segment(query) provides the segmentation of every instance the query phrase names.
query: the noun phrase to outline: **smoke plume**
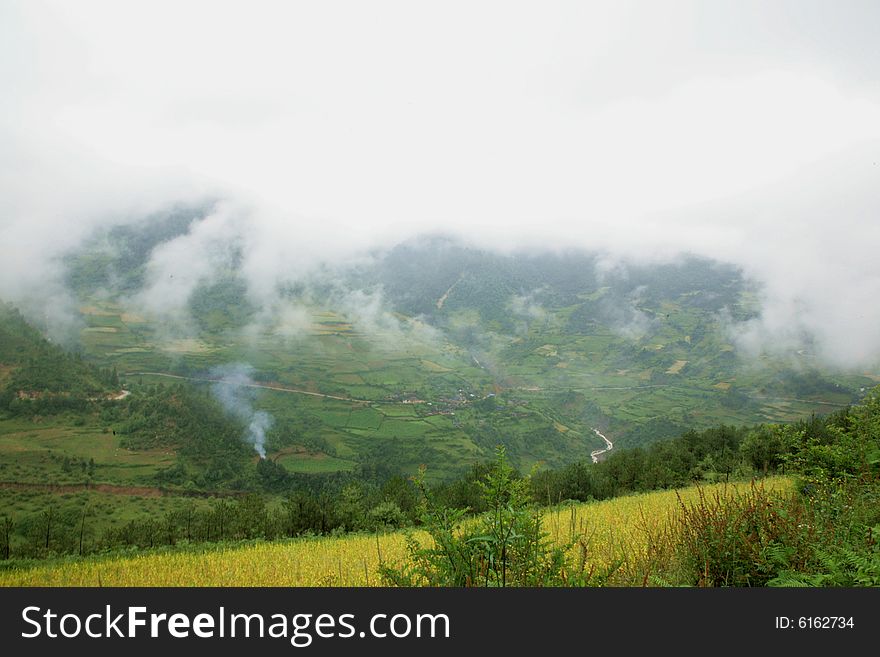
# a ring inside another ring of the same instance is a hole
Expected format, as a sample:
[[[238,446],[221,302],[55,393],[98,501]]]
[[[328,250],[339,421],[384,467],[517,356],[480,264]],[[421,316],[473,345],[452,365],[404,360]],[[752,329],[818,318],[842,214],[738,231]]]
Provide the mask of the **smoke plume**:
[[[254,382],[251,376],[254,370],[250,364],[236,363],[216,367],[211,370],[211,378],[217,381],[212,387],[212,393],[229,413],[247,423],[245,439],[264,460],[266,456],[265,446],[266,432],[273,424],[273,417],[263,410],[255,410],[253,406],[254,390]]]

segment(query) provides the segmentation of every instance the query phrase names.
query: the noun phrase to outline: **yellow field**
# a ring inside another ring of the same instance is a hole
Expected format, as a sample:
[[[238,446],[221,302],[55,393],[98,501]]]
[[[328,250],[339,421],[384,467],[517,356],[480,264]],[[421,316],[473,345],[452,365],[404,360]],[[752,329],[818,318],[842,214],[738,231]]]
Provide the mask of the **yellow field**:
[[[375,586],[380,584],[376,571],[381,557],[385,561],[397,561],[405,555],[405,533],[398,532],[379,536],[356,535],[337,538],[298,539],[201,553],[172,553],[120,558],[86,560],[25,570],[0,573],[0,586]],[[587,562],[598,570],[616,561],[624,562],[612,582],[640,583],[640,569],[653,556],[652,538],[658,535],[678,508],[676,491],[662,491],[623,497],[596,503],[578,505],[545,513],[545,529],[559,542],[582,538],[587,548]],[[705,493],[734,494],[747,488],[748,484],[704,486]],[[791,486],[790,479],[779,477],[765,480],[763,486],[769,490],[787,491]],[[677,491],[685,502],[695,501],[699,495],[696,487]],[[424,542],[428,535],[417,531],[416,537]]]
[[[686,360],[676,360],[675,363],[666,370],[666,374],[677,374],[687,365],[688,361]]]
[[[679,508],[677,494],[685,504],[696,503],[699,497],[699,488],[695,486],[690,488],[625,496],[590,504],[582,504],[566,509],[549,511],[545,517],[545,528],[559,543],[582,539],[586,546],[588,570],[592,566],[597,573],[618,562],[619,568],[610,582],[619,584],[645,583],[646,569],[655,572],[654,566],[663,566],[668,554],[663,553],[664,545],[655,539],[661,538]],[[708,498],[717,491],[723,498],[737,495],[748,490],[750,483],[703,485],[702,489]],[[766,491],[789,492],[793,481],[786,477],[771,477],[761,483]]]
[[[206,353],[215,349],[203,341],[193,338],[181,338],[179,339],[165,341],[162,347],[164,351],[175,353]]]

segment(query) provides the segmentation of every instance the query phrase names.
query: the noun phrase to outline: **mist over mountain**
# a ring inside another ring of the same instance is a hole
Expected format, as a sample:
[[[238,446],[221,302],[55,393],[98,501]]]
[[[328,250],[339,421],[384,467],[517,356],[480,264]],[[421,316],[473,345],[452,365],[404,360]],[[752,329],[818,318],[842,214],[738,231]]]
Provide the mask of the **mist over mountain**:
[[[738,349],[753,356],[807,350],[825,365],[854,371],[875,368],[880,355],[877,250],[879,102],[872,74],[880,64],[867,26],[879,19],[871,3],[853,2],[842,12],[821,3],[681,3],[552,3],[552,7],[496,4],[441,10],[383,1],[370,8],[342,2],[343,11],[267,4],[251,10],[224,3],[156,4],[148,11],[89,1],[75,10],[60,2],[5,3],[0,16],[0,76],[4,90],[0,120],[0,294],[49,327],[56,339],[76,334],[76,303],[67,290],[86,265],[71,273],[68,257],[88,245],[111,293],[127,290],[133,304],[183,325],[192,296],[198,306],[232,285],[249,300],[240,313],[297,314],[277,291],[322,283],[346,295],[334,278],[371,261],[389,269],[421,235],[449,235],[488,260],[470,266],[458,292],[471,294],[482,269],[512,254],[531,253],[533,266],[564,267],[568,251],[594,254],[601,271],[627,271],[692,255],[735,267],[758,288],[755,313],[745,324],[732,315],[730,329]],[[424,299],[373,272],[392,305],[425,312],[437,298]],[[651,321],[622,304],[617,322],[638,336],[650,330]],[[541,284],[507,268],[505,286],[526,298]],[[438,289],[444,272],[461,276],[459,263],[442,263],[432,259]],[[175,207],[194,214],[175,224]],[[766,26],[783,24],[793,29],[771,33]]]
[[[345,257],[328,257],[319,250],[299,259],[300,248],[294,239],[287,252],[280,238],[270,254],[258,246],[272,240],[254,235],[265,229],[249,212],[225,201],[176,204],[147,215],[98,226],[50,259],[51,267],[30,274],[40,285],[7,279],[7,296],[58,339],[75,342],[80,323],[75,306],[90,298],[114,299],[133,313],[145,313],[164,322],[172,333],[192,336],[209,327],[204,318],[212,313],[224,314],[226,326],[248,331],[275,324],[292,337],[307,305],[328,304],[355,316],[364,326],[397,323],[391,312],[416,317],[435,328],[452,329],[456,312],[471,308],[486,327],[513,335],[540,320],[549,321],[548,310],[580,304],[564,322],[576,332],[580,323],[598,322],[637,340],[655,331],[661,300],[692,293],[685,303],[708,312],[745,359],[807,351],[818,363],[855,371],[877,366],[868,322],[874,306],[864,303],[850,309],[850,301],[867,297],[876,282],[853,255],[848,270],[834,264],[827,276],[854,277],[845,294],[835,294],[818,283],[801,297],[787,299],[785,286],[803,286],[814,274],[797,269],[807,254],[779,255],[777,278],[761,278],[754,260],[765,248],[758,244],[741,258],[745,264],[681,252],[643,254],[605,248],[527,246],[501,249],[449,233],[424,234],[385,246],[352,248]],[[828,260],[848,255],[827,242]],[[603,299],[583,299],[602,288]],[[836,308],[837,313],[820,314],[821,307]],[[844,335],[865,335],[854,343]]]
[[[806,331],[768,351],[747,342],[766,311],[767,284],[749,276],[742,266],[689,253],[646,258],[601,249],[489,248],[450,234],[425,234],[385,247],[362,248],[344,259],[263,263],[253,245],[251,215],[226,201],[209,200],[167,208],[94,228],[56,258],[57,276],[50,286],[65,302],[56,315],[44,313],[38,296],[22,301],[34,324],[62,345],[108,371],[120,372],[124,386],[143,381],[211,387],[226,441],[236,439],[272,462],[305,445],[341,469],[393,462],[406,472],[428,462],[441,479],[489,453],[495,443],[506,444],[514,462],[563,464],[597,450],[595,431],[605,431],[619,448],[655,442],[697,425],[790,420],[805,412],[824,412],[858,400],[876,379],[872,371],[830,368],[813,335]],[[122,428],[129,445],[169,444],[187,455],[189,442]],[[12,388],[7,393],[30,398],[38,388]],[[192,415],[203,416],[210,409],[200,406]]]

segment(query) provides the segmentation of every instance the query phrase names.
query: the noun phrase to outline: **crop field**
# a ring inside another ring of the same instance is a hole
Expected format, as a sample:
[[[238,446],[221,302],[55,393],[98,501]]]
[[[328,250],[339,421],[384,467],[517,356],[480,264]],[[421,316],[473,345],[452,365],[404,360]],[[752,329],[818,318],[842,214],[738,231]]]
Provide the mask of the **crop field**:
[[[595,422],[610,428],[616,445],[623,448],[652,438],[638,429],[661,418],[669,424],[700,429],[721,423],[734,424],[787,421],[836,409],[852,401],[851,389],[863,380],[842,377],[840,391],[826,390],[817,396],[762,392],[770,367],[739,371],[731,357],[733,347],[704,329],[704,316],[685,298],[662,301],[651,338],[634,343],[607,327],[570,320],[577,307],[559,308],[553,317],[517,336],[494,335],[479,357],[439,332],[422,332],[420,323],[396,314],[404,329],[363,331],[348,316],[317,307],[289,335],[282,326],[254,332],[201,332],[197,338],[168,338],[146,317],[128,315],[112,302],[92,302],[80,308],[86,325],[80,337],[88,356],[103,366],[114,366],[121,374],[139,372],[208,371],[212,366],[243,361],[254,366],[261,381],[293,392],[261,390],[254,403],[291,427],[313,419],[336,447],[342,461],[324,458],[321,471],[345,470],[367,444],[417,439],[454,459],[461,468],[488,456],[496,439],[481,436],[504,436],[515,449],[512,456],[521,466],[537,462],[557,464],[588,456],[590,450],[601,446],[590,430]],[[564,413],[554,406],[553,395],[576,392],[593,403],[591,412]],[[500,403],[490,413],[471,406],[491,393],[497,395]],[[480,322],[470,309],[453,311],[451,324]],[[535,441],[534,436],[552,430],[565,438],[559,443]],[[173,381],[145,374],[129,374],[128,380],[155,383]],[[448,463],[429,462],[433,474],[450,469]],[[302,472],[302,465],[283,458],[278,462]],[[296,390],[339,397],[335,399],[306,395]],[[454,432],[453,444],[442,438]],[[601,289],[587,299],[603,297]]]
[[[375,586],[381,584],[377,572],[380,561],[395,562],[405,558],[406,532],[388,534],[296,539],[281,542],[259,543],[201,551],[189,550],[142,554],[134,557],[100,557],[66,561],[0,573],[1,586]],[[544,515],[545,529],[553,540],[564,543],[583,540],[588,564],[598,570],[615,563],[621,564],[610,583],[639,585],[645,581],[640,567],[649,562],[654,540],[663,531],[679,509],[679,498],[686,504],[698,500],[699,490],[691,488],[633,495],[596,503],[580,504],[548,510]],[[702,488],[706,494],[737,495],[751,484],[714,484]],[[765,489],[782,493],[791,490],[791,480],[778,476],[763,481]],[[428,535],[416,531],[414,537],[424,542]]]
[[[283,454],[274,458],[275,462],[283,465],[289,472],[310,473],[324,473],[350,470],[355,466],[354,462],[326,455],[320,452],[311,452],[299,451],[299,452]]]
[[[50,479],[53,483],[83,483],[84,475],[80,467],[64,469],[65,460],[84,464],[90,461],[94,463],[92,475],[96,480],[111,481],[115,483],[134,484],[148,482],[158,469],[173,464],[175,456],[173,450],[161,449],[131,451],[121,446],[119,437],[95,423],[83,422],[82,426],[73,426],[58,418],[36,422],[30,419],[17,419],[0,422],[0,453],[8,457],[0,461],[0,482],[7,481],[43,483]]]

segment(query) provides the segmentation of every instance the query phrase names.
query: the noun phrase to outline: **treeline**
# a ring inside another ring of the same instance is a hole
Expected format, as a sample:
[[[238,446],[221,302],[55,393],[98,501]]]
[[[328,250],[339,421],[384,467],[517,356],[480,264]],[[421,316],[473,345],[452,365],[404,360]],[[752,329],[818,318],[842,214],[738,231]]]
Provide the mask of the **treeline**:
[[[419,492],[411,480],[385,469],[359,468],[357,472],[311,475],[290,473],[271,460],[260,460],[254,468],[239,468],[233,461],[227,464],[245,490],[259,491],[198,502],[182,498],[179,506],[161,516],[140,518],[108,527],[86,509],[48,507],[39,513],[4,518],[6,537],[0,536],[0,555],[17,558],[39,558],[52,555],[93,553],[124,548],[149,548],[189,543],[278,538],[395,528],[415,525],[420,521]],[[695,481],[715,480],[755,472],[772,472],[782,467],[775,441],[759,451],[752,446],[767,428],[718,427],[641,448],[617,452],[601,463],[582,462],[532,475],[528,492],[537,504],[603,499],[628,492],[682,486]],[[167,388],[159,386],[143,399],[108,407],[116,419],[129,418],[124,440],[137,440],[139,445],[155,445],[152,430],[164,427],[175,437],[177,431],[204,430],[208,450],[213,438],[221,441],[224,430],[209,423],[198,429],[200,402],[214,403],[195,388],[174,385]],[[486,511],[482,483],[495,465],[481,462],[455,480],[430,486],[431,497],[442,506],[478,513]],[[161,484],[193,489],[210,484],[211,468],[196,476],[182,461],[159,474]],[[248,450],[234,431],[229,434],[230,448]],[[197,458],[200,441],[195,436],[186,448]],[[179,426],[167,427],[168,414],[178,417]],[[816,419],[808,424],[819,433],[825,423]],[[205,423],[218,416],[205,408]],[[523,480],[523,474],[513,470],[512,477]]]
[[[843,409],[824,417],[816,417],[786,425],[761,425],[749,427],[719,426],[700,431],[690,430],[675,438],[656,442],[648,446],[614,451],[601,463],[577,462],[565,467],[536,473],[532,478],[533,493],[538,501],[546,504],[568,499],[582,501],[606,499],[620,494],[681,487],[700,482],[715,482],[751,476],[756,473],[763,475],[803,472],[806,451],[813,453],[832,452],[841,459],[839,446],[846,429],[852,426],[854,416],[865,412],[862,406]]]
[[[39,513],[0,516],[0,559],[30,559],[66,555],[93,554],[129,548],[142,549],[200,543],[255,539],[274,540],[283,538],[365,531],[390,530],[413,525],[417,520],[419,498],[415,487],[409,479],[395,476],[380,486],[352,480],[339,487],[328,481],[322,490],[301,490],[289,493],[280,502],[254,493],[212,499],[202,503],[182,497],[179,505],[159,516],[148,515],[109,527],[86,505],[79,508],[49,506]]]
[[[865,464],[867,447],[880,436],[880,411],[873,395],[860,406],[849,407],[832,414],[785,425],[772,424],[742,427],[723,425],[700,431],[690,430],[675,438],[656,442],[648,446],[614,451],[602,462],[581,461],[559,468],[538,471],[529,477],[532,498],[537,504],[552,505],[568,500],[581,501],[601,500],[625,494],[684,487],[696,483],[711,483],[778,474],[814,475],[818,471],[855,476]],[[492,464],[476,464],[464,477],[432,487],[432,496],[440,503],[453,508],[468,508],[478,513],[483,511],[481,482],[489,472]],[[514,477],[523,477],[522,473],[514,471]],[[872,435],[865,426],[874,426]],[[855,426],[862,428],[855,434]]]
[[[7,535],[0,543],[0,554],[22,559],[64,554],[84,554],[126,548],[149,548],[189,543],[278,538],[397,528],[416,525],[420,522],[419,492],[411,480],[384,469],[359,468],[356,472],[312,475],[290,473],[271,460],[261,460],[240,483],[252,492],[198,502],[182,498],[179,506],[159,517],[147,516],[109,527],[89,515],[88,509],[46,507],[42,512],[4,519]],[[687,434],[643,448],[620,451],[601,463],[579,462],[563,468],[538,472],[529,478],[529,494],[537,504],[603,499],[630,492],[681,486],[697,481],[711,481],[783,469],[783,444],[771,437],[792,428],[763,427],[737,428],[724,426]],[[475,464],[463,477],[429,487],[431,498],[446,507],[480,513],[486,511],[486,499],[482,483],[495,467],[492,463]],[[193,394],[198,400],[201,393],[187,386],[173,386],[154,391],[155,395],[116,412],[140,418],[136,424],[146,432],[142,417],[160,400],[167,402]],[[179,485],[194,474],[181,462],[159,475],[164,485]],[[803,423],[794,430],[797,435],[826,436],[834,418]],[[157,408],[170,408],[179,413],[199,404],[191,402],[181,407],[158,404]],[[190,426],[187,418],[181,417],[181,431]],[[513,478],[524,479],[523,474],[512,469]],[[208,483],[202,475],[198,484]]]
[[[686,486],[694,482],[728,480],[733,476],[749,475],[754,469],[747,454],[742,451],[742,446],[749,433],[762,431],[762,427],[750,428],[721,426],[699,431],[688,431],[677,438],[660,441],[644,447],[612,451],[606,459],[596,464],[584,460],[562,468],[537,473],[532,477],[533,493],[538,500],[546,504],[567,500],[583,501],[604,499],[625,493]]]

